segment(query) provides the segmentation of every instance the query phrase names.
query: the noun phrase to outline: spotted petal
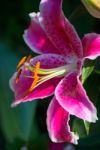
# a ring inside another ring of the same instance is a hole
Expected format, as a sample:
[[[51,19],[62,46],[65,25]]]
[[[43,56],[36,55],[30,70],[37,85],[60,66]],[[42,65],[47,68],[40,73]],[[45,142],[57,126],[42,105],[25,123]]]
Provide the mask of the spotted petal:
[[[61,78],[62,77],[56,78],[50,79],[50,80],[43,83],[34,89],[33,91],[26,95],[25,92],[26,94],[31,85],[34,80],[33,78],[25,77],[28,76],[32,76],[32,72],[28,70],[24,69],[23,70],[20,76],[18,83],[16,83],[16,72],[13,76],[10,81],[10,85],[12,90],[14,91],[15,95],[15,103],[14,101],[13,105],[19,104],[21,102],[31,101],[31,100],[40,98],[44,98],[53,94],[54,90]],[[40,63],[42,68],[53,68],[61,66],[65,64],[65,60],[62,56],[54,54],[43,54],[45,55],[38,56],[30,60],[31,65],[35,65],[39,60]]]
[[[38,13],[36,14],[37,13],[32,13],[30,14],[31,20],[31,22],[29,28],[26,30],[25,31],[23,37],[28,46],[32,49],[32,51],[36,52],[37,53],[54,53],[59,54],[59,53],[58,49],[54,46],[45,33],[40,24],[38,20]]]
[[[82,41],[84,52],[84,58],[94,59],[98,56],[100,56],[100,34],[92,33],[88,33],[90,34],[86,34],[83,39]]]
[[[59,104],[56,99],[57,98],[53,98],[49,106],[47,113],[47,126],[49,134],[50,137],[53,142],[67,142],[77,144],[78,136],[74,135],[75,134],[70,131],[69,122],[69,113],[64,110]]]
[[[67,56],[71,55],[75,55],[79,57],[82,57],[82,47],[81,42],[74,28],[67,19],[64,15],[62,11],[62,0],[41,0],[40,7],[40,13],[39,20],[42,26],[49,38],[55,46],[57,48],[61,51],[63,55],[67,55]]]
[[[91,122],[95,122],[97,119],[96,109],[95,107],[89,99],[87,95],[86,94],[85,90],[82,85],[79,79],[78,78],[76,73],[72,73],[68,76],[67,76],[63,79],[60,82],[57,87],[55,91],[56,98],[61,106],[67,111],[71,114],[76,116],[84,120]]]

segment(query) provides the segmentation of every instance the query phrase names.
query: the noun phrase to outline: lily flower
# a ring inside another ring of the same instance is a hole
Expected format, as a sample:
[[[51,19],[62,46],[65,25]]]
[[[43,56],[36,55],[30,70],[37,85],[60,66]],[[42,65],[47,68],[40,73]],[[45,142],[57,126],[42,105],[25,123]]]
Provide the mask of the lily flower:
[[[82,42],[73,26],[64,15],[62,9],[62,0],[41,0],[40,5],[40,12],[36,13],[31,13],[30,15],[31,19],[31,23],[29,27],[25,32],[23,36],[25,41],[32,51],[38,53],[39,55],[33,58],[29,57],[25,57],[18,63],[17,70],[14,74],[10,81],[10,85],[15,94],[15,100],[11,106],[15,106],[20,103],[30,101],[37,99],[43,99],[49,96],[54,95],[48,108],[47,113],[47,127],[50,137],[53,142],[67,142],[77,144],[77,140],[80,138],[75,133],[71,132],[69,124],[70,115],[74,115],[80,118],[89,122],[96,122],[97,118],[97,112],[95,107],[89,99],[83,86],[79,78],[81,74],[83,65],[86,58],[90,59],[94,59],[100,55],[100,35],[95,33],[90,33],[85,35],[82,40]]]

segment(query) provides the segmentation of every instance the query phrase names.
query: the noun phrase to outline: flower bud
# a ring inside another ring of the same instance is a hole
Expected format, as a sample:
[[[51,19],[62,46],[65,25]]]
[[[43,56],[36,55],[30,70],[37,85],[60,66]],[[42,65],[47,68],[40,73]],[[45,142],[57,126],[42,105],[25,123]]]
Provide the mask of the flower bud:
[[[100,18],[100,0],[81,0],[84,5],[88,11],[91,15],[97,18]]]

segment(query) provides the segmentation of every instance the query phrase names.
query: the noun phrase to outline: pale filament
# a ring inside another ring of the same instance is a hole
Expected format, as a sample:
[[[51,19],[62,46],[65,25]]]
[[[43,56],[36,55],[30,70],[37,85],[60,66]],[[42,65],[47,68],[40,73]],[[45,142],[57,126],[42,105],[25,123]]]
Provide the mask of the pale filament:
[[[35,77],[39,77],[38,78],[37,82],[34,75],[32,76],[24,76],[30,78],[31,78],[35,79],[34,80],[31,86],[32,88],[32,90],[31,91],[38,86],[46,81],[47,81],[55,77],[60,77],[65,75],[70,69],[70,65],[65,65],[63,66],[51,69],[46,69],[38,68],[37,76]],[[37,67],[37,63],[39,63],[38,61],[34,67],[30,66],[27,66],[28,69],[35,74],[36,72],[35,71]],[[42,76],[39,76],[40,75]],[[33,85],[35,86],[32,86]]]

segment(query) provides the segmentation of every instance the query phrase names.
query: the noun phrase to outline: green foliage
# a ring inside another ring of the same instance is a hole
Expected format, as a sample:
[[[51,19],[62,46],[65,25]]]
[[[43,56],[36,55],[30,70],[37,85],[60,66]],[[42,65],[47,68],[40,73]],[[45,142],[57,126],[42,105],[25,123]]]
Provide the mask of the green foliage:
[[[9,48],[3,44],[0,44],[0,52],[2,53],[2,57],[0,60],[0,114],[1,126],[2,130],[7,142],[12,144],[15,145],[16,141],[19,141],[16,139],[20,139],[25,145],[28,145],[31,140],[32,140],[34,144],[38,138],[38,130],[35,123],[35,112],[37,104],[37,101],[35,101],[28,103],[24,103],[20,105],[15,108],[11,108],[11,104],[14,96],[13,96],[9,86],[9,80],[15,70],[16,65],[18,62],[18,58],[13,54]],[[44,138],[39,136],[39,137],[42,141]],[[20,145],[17,146],[20,147]],[[22,143],[21,145],[23,146]]]
[[[94,61],[86,60],[84,66],[82,70],[82,81],[83,85],[84,83],[89,76],[92,72],[94,68],[94,64],[95,66]]]

